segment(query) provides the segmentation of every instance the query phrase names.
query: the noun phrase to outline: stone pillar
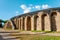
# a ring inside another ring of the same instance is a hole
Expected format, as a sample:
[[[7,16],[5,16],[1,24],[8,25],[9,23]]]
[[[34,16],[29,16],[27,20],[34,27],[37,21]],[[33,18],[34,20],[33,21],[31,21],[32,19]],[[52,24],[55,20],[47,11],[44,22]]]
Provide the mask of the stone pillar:
[[[18,23],[19,27],[19,31],[20,29],[20,18],[18,19],[19,21],[19,25]]]
[[[19,18],[19,30],[21,30],[21,18]]]
[[[21,29],[22,31],[23,23],[23,18],[21,16]]]
[[[50,26],[50,21],[48,13],[47,16],[44,17],[44,22],[45,20],[44,24],[45,22],[45,31],[51,31]]]
[[[17,26],[18,24],[18,31],[19,29],[19,17],[17,22],[18,22]]]
[[[34,30],[34,14],[31,18],[31,30]]]
[[[17,24],[16,22],[17,28],[18,30],[19,28],[17,27],[19,27],[18,23],[19,24],[18,20],[19,21],[17,17]]]
[[[17,18],[16,20],[16,29],[17,27]]]
[[[21,29],[24,30],[24,20],[22,16],[21,19]]]
[[[17,17],[16,22],[16,28],[19,29],[19,19]]]
[[[13,22],[14,22],[15,26],[16,24],[16,17]]]
[[[14,25],[14,30],[16,27],[16,18],[12,20]]]
[[[25,32],[27,29],[27,18],[26,16],[24,21],[25,27]]]
[[[37,30],[41,30],[41,16],[42,15],[38,16],[37,23]]]
[[[9,20],[11,24],[12,28],[12,30],[14,30],[14,26],[11,20]]]
[[[37,30],[43,31],[42,30],[42,26],[41,21],[41,17],[43,13],[44,12],[39,12],[38,15],[39,18]]]

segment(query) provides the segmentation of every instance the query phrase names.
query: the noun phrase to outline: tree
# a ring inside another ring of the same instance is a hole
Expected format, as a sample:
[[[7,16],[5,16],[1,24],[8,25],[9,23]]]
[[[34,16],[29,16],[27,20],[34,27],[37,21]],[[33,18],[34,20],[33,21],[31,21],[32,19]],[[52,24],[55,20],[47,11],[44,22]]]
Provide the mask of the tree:
[[[4,21],[0,19],[0,22],[2,22]]]
[[[1,19],[0,20],[0,27],[3,27],[4,25],[8,20],[5,20],[5,21]]]
[[[6,21],[2,21],[5,23],[9,20],[4,20]]]

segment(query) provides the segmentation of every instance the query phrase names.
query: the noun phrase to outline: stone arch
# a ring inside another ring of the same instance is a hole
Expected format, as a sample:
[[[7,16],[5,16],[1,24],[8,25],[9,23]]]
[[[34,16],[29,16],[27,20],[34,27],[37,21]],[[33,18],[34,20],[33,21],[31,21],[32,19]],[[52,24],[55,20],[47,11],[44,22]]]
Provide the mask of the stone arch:
[[[12,23],[8,22],[8,24],[7,22],[8,28],[12,28],[10,24]]]
[[[38,15],[35,15],[34,18],[34,30],[37,30],[37,26],[38,22],[37,23],[38,19]]]
[[[31,29],[31,17],[29,15],[27,18],[27,31],[30,31]]]
[[[14,26],[14,29],[18,29],[16,27],[16,18],[11,20]]]
[[[51,31],[56,31],[57,30],[56,25],[56,18],[55,20],[57,13],[56,12],[52,12],[50,15],[50,19]]]
[[[18,28],[17,23],[18,25],[18,21],[16,17],[14,20],[12,20],[14,26],[14,30],[15,28],[17,31]]]
[[[10,20],[6,22],[4,26],[4,29],[11,29],[9,30],[14,29],[14,26],[11,20]]]
[[[41,21],[42,31],[46,30],[45,29],[45,16],[47,16],[47,14],[42,14],[41,19]]]

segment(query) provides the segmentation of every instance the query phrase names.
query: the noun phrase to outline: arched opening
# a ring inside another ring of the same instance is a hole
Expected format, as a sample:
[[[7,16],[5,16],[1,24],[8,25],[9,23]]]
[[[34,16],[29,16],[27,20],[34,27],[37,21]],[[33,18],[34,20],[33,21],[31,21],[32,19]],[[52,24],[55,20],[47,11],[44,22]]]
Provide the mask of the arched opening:
[[[6,28],[8,29],[12,29],[12,27],[11,22],[7,22]]]
[[[19,29],[19,20],[17,18],[16,23],[16,29]]]
[[[25,25],[24,24],[25,22],[25,18],[23,18],[23,25],[22,29],[25,30]]]
[[[38,15],[34,16],[34,30],[37,30],[37,26],[38,16],[36,16]]]
[[[21,18],[20,20],[20,31],[21,29]]]
[[[56,31],[57,30],[56,27],[56,19],[55,18],[57,14],[56,12],[52,12],[50,16],[50,19],[51,31]]]
[[[27,19],[27,30],[30,31],[31,29],[31,17],[28,16]]]
[[[47,16],[47,14],[43,14],[41,17],[41,21],[42,31],[46,30],[45,29],[45,16]],[[47,20],[47,19],[46,18],[46,20]]]

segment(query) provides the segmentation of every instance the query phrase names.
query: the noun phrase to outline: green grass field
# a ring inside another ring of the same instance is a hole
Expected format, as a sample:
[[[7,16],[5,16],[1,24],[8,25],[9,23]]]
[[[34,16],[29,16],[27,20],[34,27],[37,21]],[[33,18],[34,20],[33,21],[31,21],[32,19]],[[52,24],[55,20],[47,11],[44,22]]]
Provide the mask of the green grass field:
[[[25,34],[16,35],[14,34],[10,34],[13,36],[19,36],[15,38],[20,38],[20,40],[60,40],[60,36],[46,36],[38,34],[37,36],[37,34],[33,35]]]
[[[37,37],[33,37],[32,40],[60,40],[60,37],[58,36],[46,36],[38,35]]]

